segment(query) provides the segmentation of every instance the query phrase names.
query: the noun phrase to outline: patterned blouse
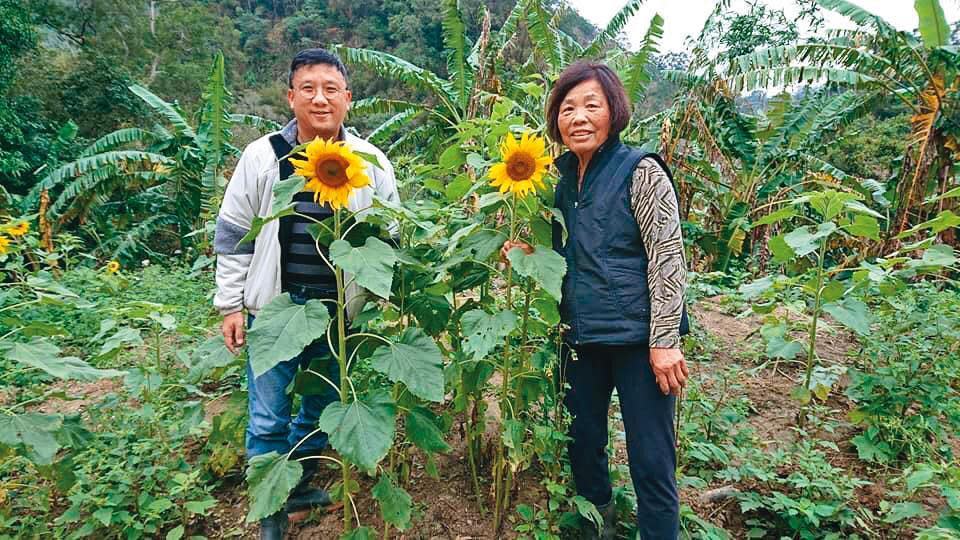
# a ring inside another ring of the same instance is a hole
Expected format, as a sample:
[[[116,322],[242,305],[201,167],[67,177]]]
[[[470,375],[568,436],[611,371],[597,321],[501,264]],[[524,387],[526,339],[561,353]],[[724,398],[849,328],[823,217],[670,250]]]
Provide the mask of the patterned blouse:
[[[649,260],[648,275],[651,309],[650,348],[678,348],[680,343],[679,328],[684,302],[686,282],[686,269],[681,235],[678,203],[672,183],[667,174],[654,158],[643,158],[635,169],[631,191],[631,204]]]

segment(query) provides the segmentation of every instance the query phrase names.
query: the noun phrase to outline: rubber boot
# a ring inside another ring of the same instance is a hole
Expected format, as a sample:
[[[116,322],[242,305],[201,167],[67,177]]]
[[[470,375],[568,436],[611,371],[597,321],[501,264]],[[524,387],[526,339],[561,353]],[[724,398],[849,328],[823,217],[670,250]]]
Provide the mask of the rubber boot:
[[[331,504],[331,500],[328,493],[323,489],[311,487],[310,482],[316,473],[318,466],[318,460],[314,459],[301,461],[303,472],[301,478],[296,487],[292,490],[291,494],[286,503],[286,513],[292,513],[327,506]]]
[[[284,540],[288,526],[288,518],[286,510],[280,511],[260,520],[260,540]]]
[[[605,505],[595,507],[601,516],[603,521],[602,526],[599,531],[595,523],[585,519],[582,527],[580,536],[581,540],[614,540],[616,536],[617,515],[615,502],[612,500]]]

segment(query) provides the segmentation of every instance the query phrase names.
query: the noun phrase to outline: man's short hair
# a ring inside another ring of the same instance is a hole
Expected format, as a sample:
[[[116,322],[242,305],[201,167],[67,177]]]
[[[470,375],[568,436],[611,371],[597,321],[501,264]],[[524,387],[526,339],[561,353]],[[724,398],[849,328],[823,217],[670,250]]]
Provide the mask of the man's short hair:
[[[288,75],[288,87],[293,88],[293,78],[296,71],[302,67],[320,64],[325,64],[335,67],[342,75],[349,86],[349,82],[347,68],[337,55],[322,48],[310,48],[299,51],[292,59]]]

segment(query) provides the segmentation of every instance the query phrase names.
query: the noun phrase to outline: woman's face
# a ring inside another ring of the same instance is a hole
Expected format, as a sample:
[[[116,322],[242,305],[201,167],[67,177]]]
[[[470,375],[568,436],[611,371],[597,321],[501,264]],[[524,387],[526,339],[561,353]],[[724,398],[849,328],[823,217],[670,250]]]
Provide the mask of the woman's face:
[[[589,157],[607,139],[610,131],[610,108],[601,85],[597,80],[592,79],[583,82],[572,88],[567,94],[561,104],[558,115],[558,126],[563,143],[579,157]]]

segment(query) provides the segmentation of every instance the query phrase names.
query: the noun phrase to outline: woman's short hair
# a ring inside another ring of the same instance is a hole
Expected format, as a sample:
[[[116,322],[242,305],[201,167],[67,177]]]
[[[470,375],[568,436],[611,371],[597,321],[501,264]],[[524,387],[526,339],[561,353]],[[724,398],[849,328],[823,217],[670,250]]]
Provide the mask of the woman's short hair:
[[[562,143],[558,120],[561,104],[571,89],[586,81],[596,80],[602,88],[611,111],[610,118],[610,137],[619,134],[628,124],[631,114],[631,106],[624,85],[614,71],[603,63],[588,61],[578,61],[567,67],[560,75],[550,94],[547,104],[546,117],[548,132],[551,139],[558,143]]]

